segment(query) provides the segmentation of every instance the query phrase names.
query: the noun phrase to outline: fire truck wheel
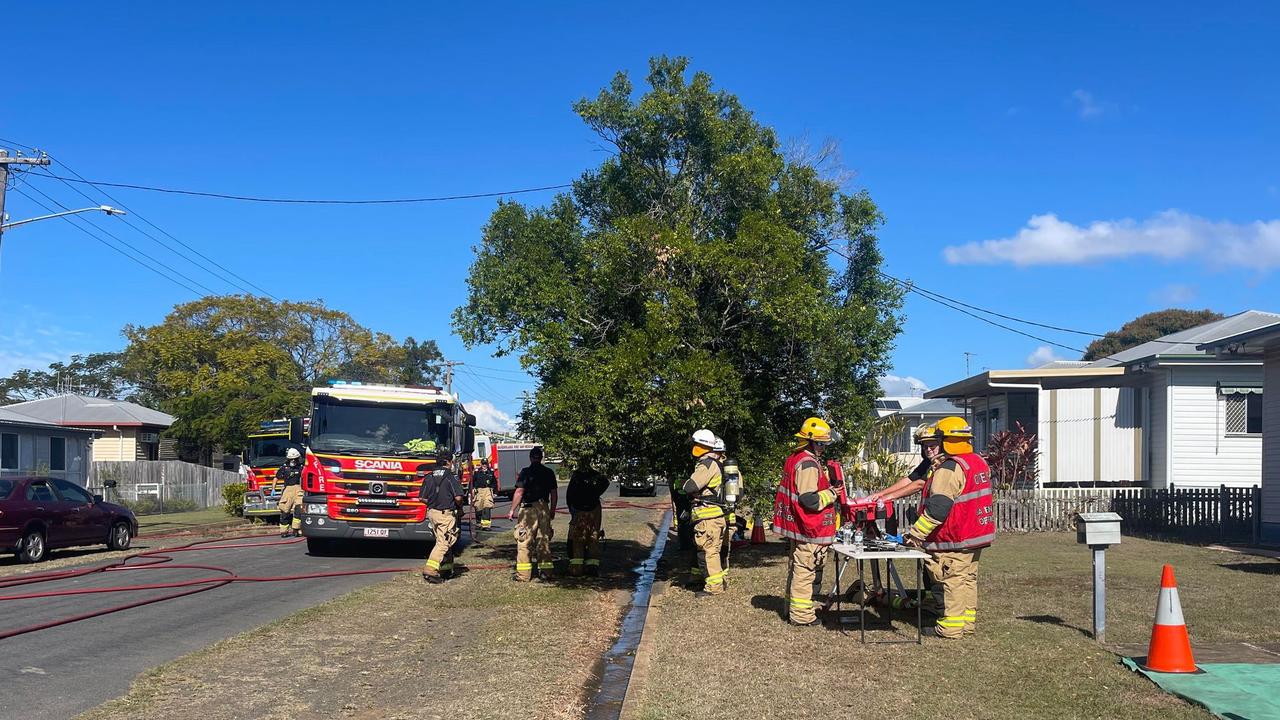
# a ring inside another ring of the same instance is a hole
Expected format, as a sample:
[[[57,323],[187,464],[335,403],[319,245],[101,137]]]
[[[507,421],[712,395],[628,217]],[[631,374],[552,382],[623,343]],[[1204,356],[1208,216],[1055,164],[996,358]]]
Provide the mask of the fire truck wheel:
[[[332,554],[333,550],[333,543],[329,538],[306,537],[308,554],[314,556],[326,556]]]

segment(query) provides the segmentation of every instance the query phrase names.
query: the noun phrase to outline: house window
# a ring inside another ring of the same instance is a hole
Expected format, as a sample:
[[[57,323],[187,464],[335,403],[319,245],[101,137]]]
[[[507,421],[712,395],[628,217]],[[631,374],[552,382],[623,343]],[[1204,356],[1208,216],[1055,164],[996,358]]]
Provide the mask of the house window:
[[[66,439],[61,437],[50,437],[50,471],[65,471],[66,467]]]
[[[18,435],[6,433],[0,435],[0,469],[6,469],[15,470],[19,468],[18,447]]]
[[[1227,435],[1245,435],[1262,434],[1262,394],[1255,392],[1235,393],[1224,395],[1223,400],[1225,407],[1225,430]]]

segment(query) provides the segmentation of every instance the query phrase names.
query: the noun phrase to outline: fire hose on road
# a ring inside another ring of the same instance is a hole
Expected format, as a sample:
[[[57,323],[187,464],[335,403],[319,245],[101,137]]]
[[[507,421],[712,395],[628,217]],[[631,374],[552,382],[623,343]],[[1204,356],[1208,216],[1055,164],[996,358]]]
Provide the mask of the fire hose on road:
[[[375,574],[404,573],[405,568],[389,568],[341,571],[272,576],[243,576],[228,568],[214,565],[174,563],[174,555],[185,552],[238,549],[302,543],[303,538],[222,544],[226,538],[194,541],[188,544],[136,553],[105,565],[0,578],[0,591],[44,583],[75,579],[96,574],[151,570],[171,570],[204,571],[217,575],[178,581],[116,586],[49,590],[0,595],[0,602],[141,591],[176,590],[170,593],[18,628],[0,631],[0,640],[211,590],[235,583],[283,582]],[[666,503],[638,503],[622,501],[605,501],[603,505],[606,510],[637,509],[665,509]],[[509,565],[476,566],[472,569],[507,569]],[[269,538],[275,535],[255,535],[244,539]]]
[[[211,565],[173,563],[173,555],[184,552],[236,549],[300,543],[303,538],[217,545],[223,538],[197,541],[181,546],[157,549],[128,556],[107,565],[19,576],[0,579],[0,590],[77,578],[102,573],[150,570],[194,570],[218,573],[217,576],[178,581],[119,586],[39,591],[0,596],[0,602],[108,593],[156,590],[180,590],[175,592],[18,628],[0,631],[0,640],[168,600],[182,597],[240,582],[279,582],[385,573],[403,573],[405,568],[388,568],[270,576],[241,576],[228,568]],[[274,537],[268,534],[248,538]],[[140,564],[128,564],[140,560]]]

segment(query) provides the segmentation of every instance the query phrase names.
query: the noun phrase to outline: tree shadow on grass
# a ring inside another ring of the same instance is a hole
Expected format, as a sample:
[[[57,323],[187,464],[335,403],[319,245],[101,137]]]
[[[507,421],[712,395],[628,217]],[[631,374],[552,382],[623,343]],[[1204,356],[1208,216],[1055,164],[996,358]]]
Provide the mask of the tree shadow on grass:
[[[1280,563],[1261,563],[1237,562],[1235,563],[1221,563],[1217,565],[1221,568],[1255,574],[1272,575],[1280,575]]]
[[[1050,615],[1031,615],[1027,616],[1018,616],[1017,619],[1041,624],[1052,625],[1075,630],[1086,637],[1092,637],[1092,632],[1088,629],[1083,628],[1068,623],[1058,616]]]

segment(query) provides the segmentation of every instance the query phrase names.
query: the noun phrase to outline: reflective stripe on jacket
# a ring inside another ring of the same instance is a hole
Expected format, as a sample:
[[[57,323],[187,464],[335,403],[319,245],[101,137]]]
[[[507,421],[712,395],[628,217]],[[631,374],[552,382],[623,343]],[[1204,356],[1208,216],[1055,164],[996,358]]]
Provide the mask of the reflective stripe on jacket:
[[[973,453],[949,456],[947,460],[954,460],[964,473],[965,483],[961,493],[954,498],[951,510],[944,521],[928,535],[923,544],[926,549],[936,551],[968,550],[982,548],[992,544],[996,533],[992,490],[988,465],[982,457]],[[931,473],[921,494],[920,513],[924,512],[924,503],[930,493],[933,477]]]
[[[820,511],[809,511],[802,506],[796,482],[797,469],[802,462],[811,461],[819,468],[818,492],[831,494],[834,501],[835,492],[832,487],[825,467],[808,449],[801,449],[792,454],[785,463],[781,482],[775,498],[773,529],[776,534],[805,543],[828,544],[834,542],[836,527],[836,511],[835,502],[829,502]]]

